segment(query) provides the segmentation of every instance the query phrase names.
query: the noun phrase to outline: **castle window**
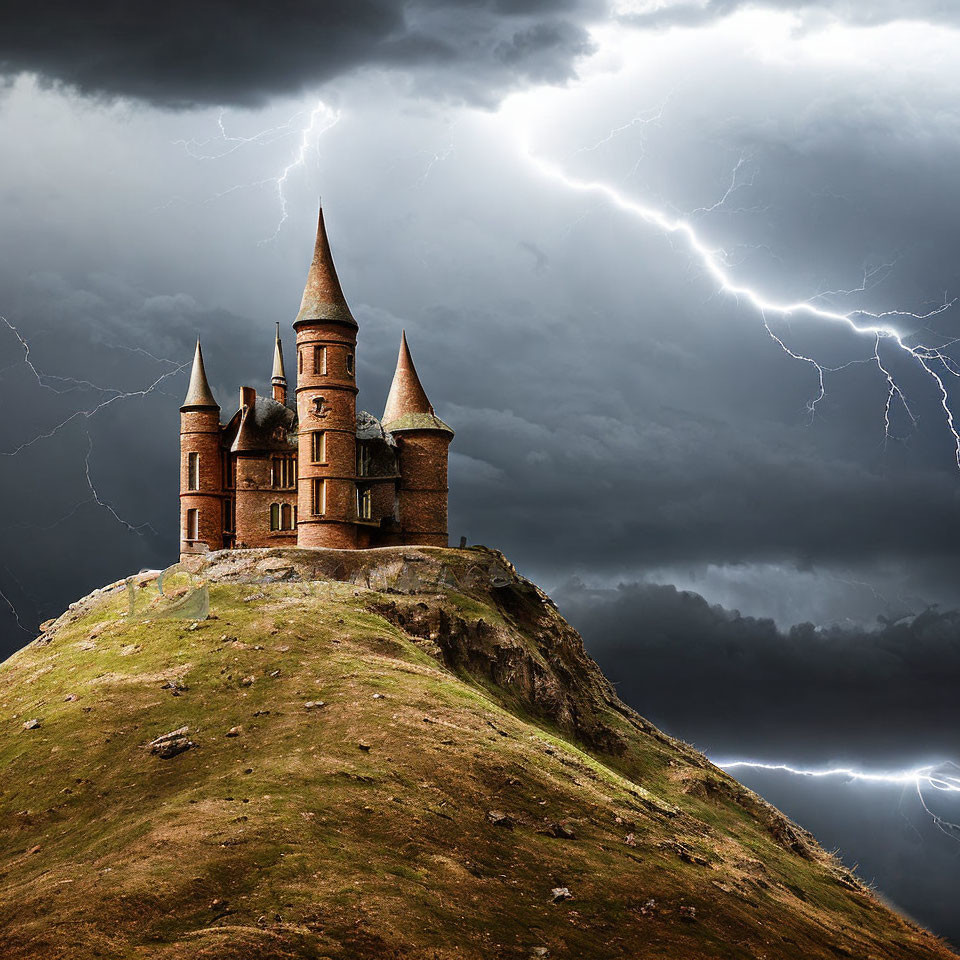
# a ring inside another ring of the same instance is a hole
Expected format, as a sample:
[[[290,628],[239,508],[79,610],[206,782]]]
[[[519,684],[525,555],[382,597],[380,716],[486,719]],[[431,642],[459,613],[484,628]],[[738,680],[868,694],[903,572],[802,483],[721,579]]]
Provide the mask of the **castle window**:
[[[227,499],[223,501],[223,526],[225,532],[233,532],[235,520],[235,505],[233,499]]]
[[[275,457],[272,461],[272,486],[281,489],[288,489],[294,487],[296,483],[296,458],[291,456],[286,457]]]
[[[199,539],[199,518],[197,509],[193,508],[187,510],[186,517],[186,535],[185,539],[195,541]]]
[[[281,507],[281,511],[280,526],[281,530],[294,530],[293,513],[292,506],[288,503],[284,503]]]
[[[270,531],[276,531],[280,529],[281,518],[280,503],[274,503],[270,505]]]
[[[314,348],[313,369],[314,375],[326,375],[327,371],[327,358],[326,347],[319,346]]]
[[[303,355],[304,351],[302,349],[298,351],[298,371],[301,375],[303,372]]]
[[[226,451],[223,456],[223,467],[224,485],[226,489],[234,489],[236,485],[236,458]]]
[[[346,370],[349,375],[353,377],[354,371],[354,356],[352,353],[348,353],[345,358]]]
[[[326,484],[324,480],[319,478],[314,478],[312,484],[312,514],[316,516],[325,514],[326,510]]]
[[[188,481],[187,488],[192,491],[199,489],[199,453],[193,452],[188,454]]]
[[[359,519],[364,520],[370,520],[372,516],[372,495],[369,487],[358,489],[357,498],[357,510]]]
[[[365,476],[369,475],[371,462],[371,453],[369,445],[365,443],[360,443],[357,447],[357,472],[358,476]]]
[[[312,462],[317,463],[326,463],[326,453],[325,432],[321,431],[316,431],[312,433]]]

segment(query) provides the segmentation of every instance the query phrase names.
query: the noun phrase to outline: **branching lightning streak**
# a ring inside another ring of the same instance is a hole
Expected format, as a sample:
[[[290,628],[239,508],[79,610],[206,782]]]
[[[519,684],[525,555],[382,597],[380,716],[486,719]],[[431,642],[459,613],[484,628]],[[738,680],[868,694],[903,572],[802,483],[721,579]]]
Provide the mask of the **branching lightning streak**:
[[[936,765],[929,765],[910,770],[895,772],[868,772],[846,767],[818,768],[801,768],[782,763],[772,764],[753,761],[731,760],[727,761],[714,761],[715,765],[728,772],[737,769],[750,769],[784,773],[814,778],[842,777],[848,780],[877,784],[897,785],[914,788],[924,810],[938,828],[947,835],[960,842],[960,824],[946,820],[930,809],[924,790],[935,791],[942,794],[960,794],[960,765],[950,761]]]
[[[177,145],[182,146],[191,157],[202,161],[219,160],[248,145],[266,145],[299,132],[300,140],[292,158],[278,175],[247,183],[236,184],[214,195],[208,202],[219,199],[238,190],[273,185],[275,189],[280,207],[280,218],[272,235],[260,241],[261,245],[274,241],[289,217],[286,187],[291,174],[306,164],[311,149],[315,149],[319,138],[338,123],[341,117],[340,111],[332,109],[322,100],[318,100],[310,112],[306,123],[298,128],[294,122],[308,111],[300,110],[282,124],[259,132],[250,137],[227,136],[224,121],[224,111],[220,112],[218,119],[220,136],[201,141],[196,139],[173,141]],[[198,152],[212,142],[229,143],[228,148],[218,153],[208,153]]]
[[[628,197],[609,183],[570,176],[557,165],[536,155],[522,135],[518,137],[521,155],[544,177],[572,191],[601,196],[614,207],[640,219],[668,235],[681,235],[706,273],[716,281],[720,290],[738,299],[744,299],[760,313],[767,332],[789,356],[812,365],[817,370],[819,393],[807,406],[812,413],[825,394],[823,374],[827,368],[812,358],[792,351],[772,330],[766,318],[772,313],[784,317],[805,316],[847,326],[855,334],[892,344],[916,365],[934,385],[943,411],[945,424],[952,438],[956,465],[960,470],[960,434],[950,402],[950,396],[940,368],[955,376],[960,376],[957,364],[938,347],[908,344],[906,337],[888,322],[888,318],[900,317],[923,321],[942,313],[955,305],[955,298],[924,314],[895,309],[877,313],[861,309],[845,313],[816,306],[812,301],[780,302],[769,298],[757,290],[736,281],[725,269],[722,249],[710,249],[687,218],[671,216],[658,209]],[[881,361],[876,361],[889,388],[892,375]],[[903,393],[894,381],[894,397],[903,398]]]
[[[48,430],[22,443],[11,451],[0,451],[2,457],[15,457],[24,450],[46,439],[50,439],[75,420],[89,421],[101,411],[118,401],[146,396],[157,390],[161,383],[190,366],[190,361],[181,363],[163,358],[152,357],[157,361],[175,365],[143,389],[128,391],[97,386],[88,381],[52,376],[44,373],[37,368],[31,359],[29,343],[6,317],[0,316],[0,320],[16,337],[24,351],[23,361],[30,370],[40,387],[61,395],[67,391],[58,391],[45,382],[49,379],[60,380],[100,392],[113,394],[88,409],[77,410]],[[96,488],[91,475],[90,458],[93,448],[92,438],[85,426],[84,430],[88,443],[88,448],[84,458],[84,468],[85,478],[94,502],[109,513],[130,531],[140,533],[145,529],[156,532],[149,523],[132,524],[120,517],[112,506],[102,499]]]

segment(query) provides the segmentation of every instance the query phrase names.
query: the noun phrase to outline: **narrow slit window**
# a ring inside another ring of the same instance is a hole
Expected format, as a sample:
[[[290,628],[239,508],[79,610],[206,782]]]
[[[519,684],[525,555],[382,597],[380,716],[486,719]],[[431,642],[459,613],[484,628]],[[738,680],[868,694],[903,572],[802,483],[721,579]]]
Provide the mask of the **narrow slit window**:
[[[314,478],[312,486],[312,511],[313,515],[317,516],[325,514],[326,510],[326,485],[324,480],[319,478]]]
[[[187,510],[186,521],[186,539],[195,541],[199,539],[199,524],[198,509],[192,508]]]
[[[314,369],[313,371],[315,375],[326,375],[327,371],[327,364],[326,347],[320,346],[314,348]]]
[[[354,371],[354,356],[352,353],[348,353],[345,358],[346,370],[349,375],[353,377]]]
[[[359,443],[357,449],[357,473],[359,477],[368,476],[370,471],[371,456],[369,444],[364,443]]]
[[[315,463],[326,463],[326,452],[325,431],[315,431],[312,435],[312,461]]]
[[[281,507],[281,519],[280,530],[293,530],[293,513],[292,506],[288,503],[284,503]]]
[[[188,489],[192,491],[199,489],[199,453],[195,452],[188,453]]]
[[[234,502],[231,498],[223,501],[223,524],[225,532],[233,532],[235,520],[234,517]]]
[[[362,520],[370,520],[372,516],[372,496],[370,488],[369,487],[358,490],[358,517]]]
[[[281,518],[280,511],[280,503],[273,503],[270,507],[270,531],[276,531],[280,529],[280,522]]]

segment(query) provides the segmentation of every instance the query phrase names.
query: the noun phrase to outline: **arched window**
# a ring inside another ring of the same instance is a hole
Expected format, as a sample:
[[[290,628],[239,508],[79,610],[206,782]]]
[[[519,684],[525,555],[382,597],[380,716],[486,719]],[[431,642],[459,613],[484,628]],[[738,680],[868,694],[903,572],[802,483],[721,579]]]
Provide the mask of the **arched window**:
[[[280,503],[274,503],[270,505],[270,531],[276,531],[280,529],[281,515]]]

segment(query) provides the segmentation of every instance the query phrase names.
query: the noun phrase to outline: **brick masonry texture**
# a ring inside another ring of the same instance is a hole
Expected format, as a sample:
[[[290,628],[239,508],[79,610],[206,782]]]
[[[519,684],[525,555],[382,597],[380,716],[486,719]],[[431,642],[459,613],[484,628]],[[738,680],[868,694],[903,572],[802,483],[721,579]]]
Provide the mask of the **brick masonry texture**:
[[[258,398],[253,387],[241,387],[239,408],[225,424],[207,383],[199,344],[187,400],[181,410],[180,498],[181,554],[228,548],[254,548],[287,545],[352,549],[404,544],[447,545],[447,460],[452,431],[436,417],[419,380],[404,336],[383,423],[368,414],[357,417],[356,354],[358,329],[342,293],[331,256],[321,212],[315,249],[295,330],[295,390],[288,390],[278,333],[270,396]],[[314,433],[324,432],[324,459],[314,461]],[[195,489],[191,489],[190,454],[199,455]],[[316,482],[322,483],[322,512],[314,512]],[[189,523],[195,509],[197,519],[195,537]]]

